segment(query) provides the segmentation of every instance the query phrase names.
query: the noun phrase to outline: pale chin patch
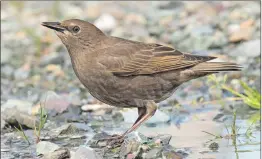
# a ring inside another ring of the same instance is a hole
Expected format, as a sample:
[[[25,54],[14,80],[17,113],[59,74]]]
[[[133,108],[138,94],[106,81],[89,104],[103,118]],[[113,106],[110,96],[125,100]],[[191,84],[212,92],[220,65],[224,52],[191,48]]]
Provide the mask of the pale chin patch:
[[[63,32],[55,31],[56,35],[61,39],[66,39],[66,37],[68,34],[68,32],[66,31]]]

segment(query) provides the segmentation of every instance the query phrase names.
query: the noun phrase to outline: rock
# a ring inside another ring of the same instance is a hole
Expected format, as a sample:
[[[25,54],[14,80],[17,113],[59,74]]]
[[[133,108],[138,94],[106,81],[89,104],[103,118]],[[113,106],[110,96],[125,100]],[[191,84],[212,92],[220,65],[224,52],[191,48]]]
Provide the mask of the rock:
[[[138,38],[144,37],[148,37],[149,34],[147,29],[141,25],[131,25],[133,26],[129,25],[131,26],[127,26],[128,31],[129,29],[128,35],[129,33],[132,37],[133,35],[133,38],[137,38],[138,41],[140,39]]]
[[[6,122],[5,121],[2,117],[1,115],[1,130],[6,126]]]
[[[69,19],[71,17],[78,17],[84,14],[82,9],[80,7],[68,4],[67,6],[65,2],[64,7],[66,8],[70,8],[70,13],[69,11],[64,13],[63,12],[64,17],[69,17],[66,19]]]
[[[7,109],[19,110],[17,111],[21,112],[26,113],[30,115],[31,113],[32,108],[33,104],[33,103],[26,101],[24,101],[16,99],[10,99],[2,105],[1,106],[1,112],[3,112]]]
[[[52,153],[60,148],[59,147],[59,146],[53,143],[45,141],[40,141],[36,146],[36,151],[37,155],[42,155],[40,154],[44,155]]]
[[[119,37],[123,37],[126,31],[125,28],[121,27],[117,27],[111,32],[111,36]]]
[[[72,159],[102,159],[102,157],[95,153],[97,152],[93,151],[95,150],[89,147],[81,146],[81,148],[80,146],[71,158]]]
[[[64,72],[61,67],[60,65],[50,64],[49,64],[45,67],[45,71],[48,72],[49,72],[56,76],[64,76]]]
[[[146,123],[151,125],[152,124],[161,123],[165,123],[170,121],[170,117],[164,113],[159,110],[157,110],[154,115],[154,116],[150,118],[150,119],[146,121]],[[131,109],[127,111],[121,111],[122,114],[124,118],[124,121],[128,123],[134,123],[138,116],[137,110],[135,109]]]
[[[82,129],[78,128],[73,124],[69,123],[70,124],[66,124],[46,132],[41,139],[50,140],[48,139],[61,138],[79,138],[84,137],[85,139],[85,133],[86,131]]]
[[[102,14],[94,23],[94,25],[103,31],[108,32],[108,31],[112,31],[117,25],[117,23],[115,19],[112,15],[108,14]]]
[[[154,139],[152,139],[154,142],[155,143],[159,145],[159,144],[164,145],[168,145],[172,137],[172,135],[166,134],[161,134],[163,135],[159,135],[152,138]]]
[[[213,151],[217,151],[219,148],[219,146],[217,142],[213,142],[209,145],[209,149]]]
[[[104,110],[105,109],[113,109],[113,107],[105,104],[88,104],[84,105],[81,107],[82,111],[93,112],[98,111],[102,109]]]
[[[212,46],[213,42],[213,36],[209,35],[204,35],[206,36],[191,36],[180,42],[181,43],[177,46],[183,50],[192,51],[190,52],[197,50],[206,50]]]
[[[172,1],[166,2],[168,1],[161,1],[165,3],[159,3],[158,8],[159,6],[159,9],[167,10],[171,9],[171,10],[182,7],[183,5],[184,7],[184,3],[183,3],[179,1]]]
[[[210,47],[211,48],[216,48],[220,47],[219,48],[224,46],[228,44],[228,40],[226,36],[223,32],[219,31],[216,31],[212,37],[212,43]]]
[[[148,31],[151,36],[157,36],[158,37],[159,36],[164,32],[164,28],[162,27],[157,26],[153,26],[151,27],[150,27]]]
[[[231,42],[239,42],[243,40],[244,40],[246,41],[250,39],[254,31],[254,29],[252,28],[241,28],[239,31],[235,32],[234,33],[230,35],[229,40]]]
[[[210,25],[206,25],[202,26],[196,27],[191,30],[191,35],[196,36],[211,35],[213,34],[214,30]]]
[[[57,150],[56,150],[53,152],[47,154],[40,158],[43,159],[69,159],[70,157],[70,151],[66,148],[61,148]]]
[[[119,112],[114,112],[112,116],[112,120],[113,118],[114,122],[118,122],[116,123],[124,121],[124,119],[123,115]]]
[[[100,5],[94,4],[88,4],[87,7],[85,16],[86,14],[87,18],[92,19],[92,20],[95,19],[100,16],[101,12],[102,9]]]
[[[18,123],[23,126],[25,126],[29,128],[34,129],[36,125],[37,127],[39,122],[36,116],[33,116],[23,112],[19,111],[15,109],[11,109],[9,108],[2,112],[3,120],[9,124],[14,126],[19,127],[18,124]]]
[[[260,56],[260,40],[258,39],[256,40],[252,40],[247,42],[243,42],[243,43],[238,45],[236,48],[229,52],[230,55],[232,56],[239,57],[237,56],[253,57],[251,58],[255,57]]]
[[[125,140],[125,143],[124,141],[120,148],[120,153],[119,151],[120,158],[124,158],[126,156],[131,153],[136,152],[138,151],[141,144],[142,144],[141,141],[140,142],[138,135],[137,137],[133,137],[133,138],[129,136],[128,135],[128,139]]]
[[[162,156],[161,154],[163,150],[162,148],[154,148],[152,149],[148,152],[147,153],[145,156],[145,159],[154,159],[158,158]]]
[[[228,34],[233,34],[234,32],[238,32],[240,29],[240,25],[236,24],[231,24],[227,26],[227,30]]]
[[[127,24],[140,24],[145,25],[146,23],[147,22],[145,17],[139,14],[133,13],[129,13],[125,18],[124,22]]]
[[[182,159],[186,157],[181,157],[183,156],[179,154],[174,151],[165,151],[167,152],[163,152],[163,156],[167,159]]]
[[[56,53],[58,52],[53,52],[53,53],[42,56],[40,61],[40,65],[41,67],[51,64],[59,64],[59,65],[63,64],[64,60],[61,54]]]
[[[41,101],[42,107],[43,107],[49,110],[54,110],[59,113],[61,113],[65,111],[70,106],[70,102],[66,99],[52,91],[49,91],[47,92],[42,96]]]
[[[78,106],[82,104],[82,102],[79,96],[80,95],[74,94],[70,94],[68,98],[71,104],[75,106]]]
[[[3,65],[1,71],[2,75],[3,75],[10,78],[14,71],[14,68],[9,65]]]
[[[102,148],[106,146],[107,146],[107,141],[98,141],[101,139],[110,137],[110,135],[104,132],[100,133],[98,133],[93,136],[88,142],[87,144],[90,145],[91,148]]]
[[[172,37],[172,43],[177,45],[179,43],[188,36],[190,35],[188,34],[183,31],[178,30],[174,32],[171,37]]]
[[[8,63],[12,56],[12,51],[11,50],[6,48],[3,46],[2,45],[4,44],[1,43],[1,50],[2,48],[1,55],[1,64]]]

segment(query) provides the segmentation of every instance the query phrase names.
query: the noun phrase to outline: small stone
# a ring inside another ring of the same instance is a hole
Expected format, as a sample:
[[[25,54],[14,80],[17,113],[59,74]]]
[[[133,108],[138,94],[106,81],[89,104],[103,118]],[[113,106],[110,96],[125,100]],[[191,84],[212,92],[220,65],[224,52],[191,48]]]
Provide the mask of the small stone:
[[[53,152],[47,154],[40,158],[43,159],[65,159],[70,158],[70,151],[66,148],[61,148],[57,150],[56,150]]]
[[[1,131],[6,125],[6,124],[5,120],[2,119],[2,115],[1,118]]]
[[[53,53],[42,56],[40,62],[40,66],[45,66],[49,64],[61,64],[59,65],[63,64],[64,61],[63,60],[62,55],[57,53],[58,52],[53,52]]]
[[[145,25],[146,24],[146,20],[145,17],[139,14],[133,13],[128,14],[125,18],[125,21],[123,21],[127,24],[140,24]]]
[[[97,152],[93,151],[95,150],[89,147],[82,146],[78,148],[76,152],[72,155],[71,159],[102,159],[102,157],[95,153]]]
[[[115,112],[112,116],[112,118],[114,121],[115,122],[120,122],[124,121],[124,119],[123,115],[119,112]]]
[[[2,74],[7,77],[11,77],[12,73],[13,75],[14,69],[14,68],[9,65],[3,65],[1,69],[1,74]]]
[[[104,104],[86,104],[88,105],[84,105],[81,107],[82,111],[93,112],[103,109],[112,109],[112,107],[108,105]]]
[[[205,26],[200,26],[192,29],[191,32],[192,35],[195,36],[211,35],[212,35],[214,31],[214,29],[209,25],[203,25]]]
[[[161,134],[163,135],[159,135],[153,138],[154,142],[160,144],[164,145],[168,145],[172,137],[172,135],[166,134]]]
[[[219,147],[218,143],[214,142],[213,142],[209,145],[209,149],[213,151],[217,151]]]
[[[14,78],[17,80],[24,80],[24,79],[28,78],[30,71],[30,70],[23,67],[19,68],[14,72]]]
[[[252,29],[254,28],[243,28],[239,29],[236,33],[235,31],[234,33],[230,35],[229,40],[231,42],[239,42],[243,40],[247,41],[248,40],[250,39],[252,35],[254,30]]]
[[[1,112],[3,112],[7,109],[14,109],[19,111],[22,112],[29,114],[31,114],[31,110],[32,110],[33,103],[26,101],[24,101],[16,99],[9,99],[8,101],[1,105]]]
[[[1,45],[1,50],[2,48],[1,55],[1,64],[3,64],[8,63],[12,56],[13,56],[12,53],[11,49],[8,49],[4,47],[2,47],[2,42]]]
[[[58,65],[50,64],[46,66],[45,69],[47,72],[50,72],[56,76],[64,76],[64,72],[61,67],[60,65]]]
[[[229,52],[230,55],[232,56],[236,56],[236,57],[240,56],[247,57],[253,57],[251,58],[255,57],[260,56],[260,44],[261,44],[259,39],[255,39],[257,40],[246,41],[248,42],[243,42],[243,43],[238,45],[236,48]]]
[[[103,31],[108,32],[108,31],[112,31],[117,25],[117,23],[115,19],[112,15],[108,14],[102,14],[94,23],[94,25]]]
[[[101,10],[102,10],[100,5],[94,4],[91,4],[87,5],[87,7],[86,14],[84,14],[88,17],[87,18],[91,19],[95,19],[100,16],[101,12]]]
[[[49,110],[54,110],[59,113],[61,113],[68,109],[69,105],[70,107],[70,102],[66,99],[52,91],[49,91],[47,92],[43,95],[41,99],[41,103],[43,107]]]
[[[155,159],[162,156],[161,154],[163,150],[162,148],[154,148],[147,152],[146,156],[145,154],[145,159]]]
[[[78,128],[73,124],[71,123],[67,124],[61,126],[54,129],[49,130],[51,131],[46,132],[46,134],[42,136],[44,136],[46,137],[42,139],[48,139],[59,138],[70,137],[70,139],[73,135],[75,138],[79,137],[83,137],[84,135],[85,130]]]
[[[128,154],[126,158],[127,159],[135,159],[136,156],[133,154]]]
[[[96,134],[88,141],[88,146],[89,144],[91,148],[101,148],[107,146],[107,141],[98,141],[101,139],[110,137],[111,136],[104,132]]]
[[[40,154],[44,155],[47,154],[52,153],[60,148],[59,147],[59,146],[53,143],[45,141],[40,141],[36,146],[36,151],[37,155],[42,155]]]

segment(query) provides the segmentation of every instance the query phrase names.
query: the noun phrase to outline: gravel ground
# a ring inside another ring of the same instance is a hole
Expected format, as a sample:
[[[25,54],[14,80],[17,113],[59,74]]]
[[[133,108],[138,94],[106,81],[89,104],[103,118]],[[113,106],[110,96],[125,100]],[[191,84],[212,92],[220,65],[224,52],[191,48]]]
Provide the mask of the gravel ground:
[[[102,131],[106,131],[111,133],[124,131],[136,119],[136,110],[117,109],[103,104],[92,97],[75,76],[68,53],[55,33],[41,26],[41,22],[50,21],[60,21],[72,18],[82,19],[93,23],[99,28],[110,35],[128,39],[151,43],[157,43],[173,47],[181,51],[196,54],[217,56],[221,60],[236,62],[244,67],[242,72],[228,73],[228,83],[231,87],[239,92],[243,92],[238,80],[245,82],[251,87],[261,91],[260,56],[260,2],[233,2],[229,1],[219,2],[147,2],[79,2],[17,2],[1,2],[1,131],[1,158],[34,158],[37,154],[73,156],[70,158],[78,158],[82,155],[94,153],[95,149],[88,147],[80,147],[87,144],[90,136]],[[143,128],[139,129],[144,135],[150,136],[154,130],[157,134],[172,133],[172,139],[163,146],[156,146],[162,138],[154,134],[153,140],[145,139],[149,144],[140,143],[132,144],[138,146],[127,152],[125,148],[113,150],[130,159],[136,156],[143,156],[143,158],[163,158],[169,156],[174,158],[217,157],[225,157],[221,152],[231,152],[230,157],[235,154],[232,148],[234,144],[227,148],[223,147],[223,143],[217,141],[205,146],[208,136],[195,135],[197,136],[185,135],[193,129],[202,131],[206,128],[211,131],[216,129],[224,131],[224,126],[220,127],[214,126],[233,122],[232,108],[240,107],[237,122],[238,126],[247,127],[246,122],[255,112],[240,101],[225,102],[223,106],[218,102],[213,102],[205,105],[192,103],[202,101],[206,102],[233,97],[230,93],[217,89],[211,89],[206,77],[186,83],[181,86],[175,94],[167,100],[161,103],[155,117],[148,121]],[[43,132],[44,136],[42,140],[48,140],[49,144],[44,142],[35,150],[35,137],[33,131],[35,123],[39,123],[39,111],[40,105],[45,106],[48,117]],[[258,158],[258,145],[252,147],[248,144],[238,149],[250,151],[239,154],[240,158]],[[30,139],[31,146],[25,148],[26,143],[14,130],[14,126],[18,123],[23,124]],[[47,133],[62,127],[61,130],[75,130],[71,133],[67,134],[51,134],[46,138]],[[250,143],[257,144],[259,140],[259,125],[254,128],[254,135],[258,137]],[[43,146],[55,144],[54,149],[47,152],[41,152]],[[212,149],[217,148],[216,144],[223,148],[218,152],[214,153]],[[134,136],[135,142],[142,138],[142,134]],[[216,75],[219,80],[223,79],[224,73]],[[247,140],[242,134],[240,141]],[[49,142],[52,138],[56,138],[53,143]],[[163,140],[167,140],[169,136],[165,136]],[[114,152],[107,152],[109,156]],[[204,121],[213,121],[208,124]]]

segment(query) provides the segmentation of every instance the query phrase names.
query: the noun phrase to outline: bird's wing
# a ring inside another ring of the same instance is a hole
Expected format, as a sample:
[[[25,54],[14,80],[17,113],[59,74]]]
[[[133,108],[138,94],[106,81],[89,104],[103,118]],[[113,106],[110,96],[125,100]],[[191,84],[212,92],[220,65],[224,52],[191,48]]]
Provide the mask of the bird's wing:
[[[199,56],[190,54],[186,54],[172,48],[157,44],[125,43],[126,44],[121,44],[110,47],[104,50],[103,54],[104,58],[98,59],[98,62],[106,66],[108,71],[112,72],[115,76],[127,76],[144,75],[148,75],[163,72],[174,70],[182,69],[182,70],[196,65],[199,63],[207,61],[215,58],[216,57],[204,56]]]

